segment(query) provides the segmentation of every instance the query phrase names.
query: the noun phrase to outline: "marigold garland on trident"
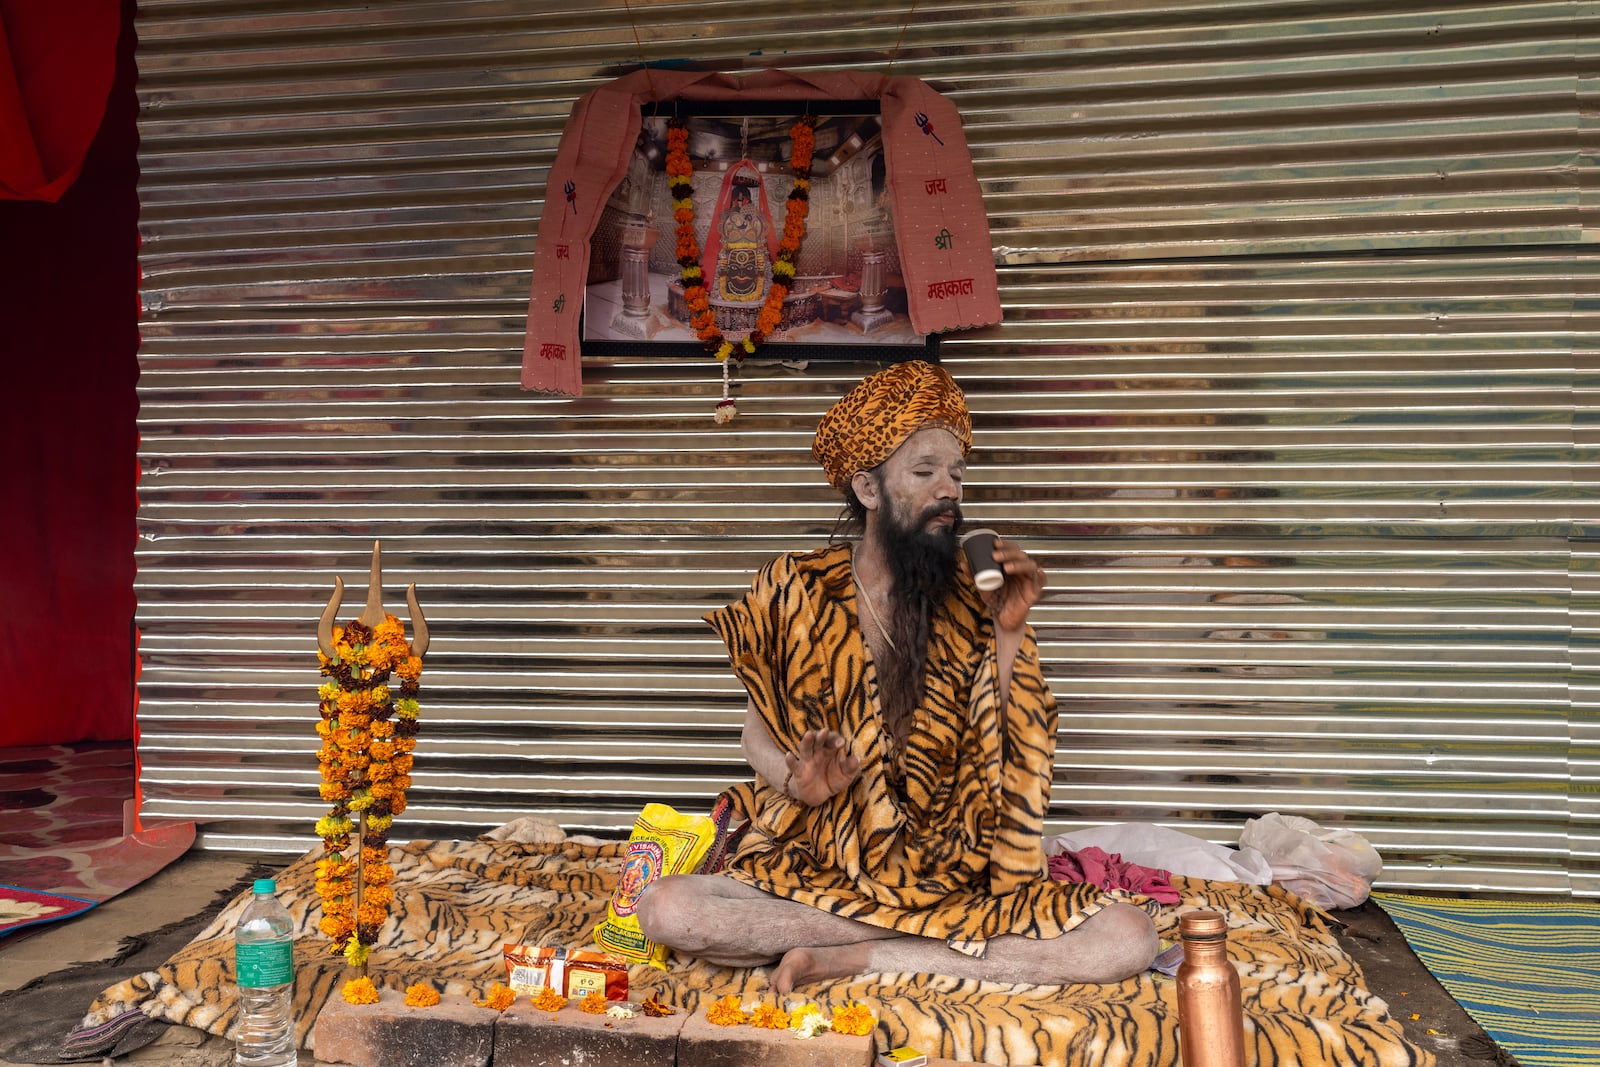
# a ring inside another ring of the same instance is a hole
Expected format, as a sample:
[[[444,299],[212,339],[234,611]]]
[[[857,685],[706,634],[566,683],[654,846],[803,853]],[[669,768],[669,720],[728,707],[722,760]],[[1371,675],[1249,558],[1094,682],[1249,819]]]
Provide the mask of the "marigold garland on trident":
[[[797,119],[790,129],[791,145],[790,169],[795,181],[786,201],[783,231],[771,270],[771,281],[754,329],[739,343],[725,339],[715,320],[700,262],[701,251],[695,229],[695,210],[692,195],[693,165],[688,153],[689,129],[681,119],[668,120],[666,170],[676,226],[675,256],[680,266],[684,295],[697,336],[719,362],[732,358],[738,363],[754,353],[780,325],[784,302],[795,280],[795,264],[805,233],[815,136],[815,118],[809,115]]]
[[[370,628],[358,620],[332,630],[332,656],[319,650],[321,673],[329,679],[320,686],[319,761],[321,797],[333,807],[316,825],[316,833],[324,840],[325,856],[316,864],[316,887],[324,912],[318,928],[330,939],[330,955],[343,955],[352,966],[364,966],[393,900],[393,870],[387,862],[387,840],[394,816],[405,812],[420,708],[418,697],[422,660],[406,642],[403,624],[396,616],[385,614],[382,622]]]

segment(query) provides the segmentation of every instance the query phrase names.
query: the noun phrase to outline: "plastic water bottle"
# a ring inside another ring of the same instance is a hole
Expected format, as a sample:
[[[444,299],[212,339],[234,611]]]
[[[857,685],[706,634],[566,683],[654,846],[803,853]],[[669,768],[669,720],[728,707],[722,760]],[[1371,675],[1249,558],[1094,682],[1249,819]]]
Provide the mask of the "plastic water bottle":
[[[257,879],[253,888],[255,897],[244,912],[236,930],[235,965],[241,1011],[234,1063],[238,1067],[296,1067],[297,1055],[291,1007],[293,987],[293,920],[275,896],[276,886],[274,879]]]

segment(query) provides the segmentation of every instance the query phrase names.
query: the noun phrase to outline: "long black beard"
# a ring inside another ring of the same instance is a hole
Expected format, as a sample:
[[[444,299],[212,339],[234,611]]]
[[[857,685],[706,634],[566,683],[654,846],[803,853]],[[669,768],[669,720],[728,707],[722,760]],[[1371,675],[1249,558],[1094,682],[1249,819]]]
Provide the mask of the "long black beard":
[[[930,507],[913,522],[903,525],[891,511],[877,528],[878,544],[888,564],[891,581],[887,625],[893,649],[878,671],[880,700],[896,754],[903,752],[916,711],[925,696],[925,671],[933,612],[951,590],[958,572],[958,532],[962,520],[959,508],[952,503]],[[928,532],[925,524],[944,511],[953,514],[955,523]]]

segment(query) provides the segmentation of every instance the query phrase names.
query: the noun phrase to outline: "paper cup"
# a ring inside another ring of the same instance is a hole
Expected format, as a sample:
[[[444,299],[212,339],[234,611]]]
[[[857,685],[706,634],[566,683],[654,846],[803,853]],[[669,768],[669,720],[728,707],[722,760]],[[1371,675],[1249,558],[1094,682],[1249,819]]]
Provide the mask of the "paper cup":
[[[1004,584],[1004,574],[993,558],[994,543],[998,535],[992,529],[978,529],[967,533],[961,537],[961,545],[967,557],[975,584],[981,591],[992,591]]]

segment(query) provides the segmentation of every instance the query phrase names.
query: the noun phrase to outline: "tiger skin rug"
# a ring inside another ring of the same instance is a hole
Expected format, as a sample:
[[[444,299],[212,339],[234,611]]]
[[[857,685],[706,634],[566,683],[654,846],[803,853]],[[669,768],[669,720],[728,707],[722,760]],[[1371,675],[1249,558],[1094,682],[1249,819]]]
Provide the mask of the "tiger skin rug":
[[[390,848],[396,901],[368,965],[374,983],[398,990],[421,980],[446,993],[482,999],[491,983],[506,980],[501,946],[511,943],[587,948],[619,878],[626,844],[574,838],[523,843],[484,837],[471,841],[418,841]],[[1177,992],[1173,980],[1149,972],[1116,985],[1041,986],[964,981],[931,975],[874,974],[807,985],[798,992],[826,1010],[853,1000],[870,1006],[879,1020],[876,1038],[879,1050],[907,1044],[943,1058],[998,1064],[1091,1064],[1100,1067],[1177,1067]],[[1182,900],[1155,913],[1161,936],[1176,940],[1179,914],[1197,908],[1215,908],[1228,919],[1229,953],[1240,969],[1249,1061],[1259,1065],[1434,1065],[1433,1054],[1410,1043],[1316,910],[1280,888],[1173,877]],[[232,980],[232,931],[251,895],[245,892],[165,964],[102,991],[84,1019],[84,1028],[105,1027],[133,1012],[225,1036],[237,1020],[237,999]],[[316,928],[321,913],[313,882],[320,845],[279,873],[278,892],[297,924],[294,1014],[301,1048],[308,1045],[316,1014],[353,974]],[[734,992],[745,1002],[769,997],[765,968],[730,969],[672,956],[667,971],[640,964],[630,969],[630,999],[655,996],[684,1012],[701,1012],[716,998]]]

